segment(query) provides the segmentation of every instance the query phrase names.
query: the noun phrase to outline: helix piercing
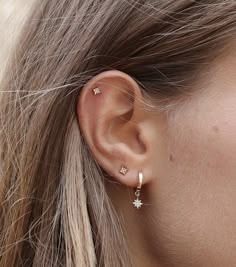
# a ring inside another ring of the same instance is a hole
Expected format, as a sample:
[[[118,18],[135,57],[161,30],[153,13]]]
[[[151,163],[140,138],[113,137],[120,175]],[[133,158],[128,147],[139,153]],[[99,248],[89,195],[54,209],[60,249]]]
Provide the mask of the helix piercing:
[[[101,90],[97,87],[93,89],[94,94],[96,95],[101,93]]]

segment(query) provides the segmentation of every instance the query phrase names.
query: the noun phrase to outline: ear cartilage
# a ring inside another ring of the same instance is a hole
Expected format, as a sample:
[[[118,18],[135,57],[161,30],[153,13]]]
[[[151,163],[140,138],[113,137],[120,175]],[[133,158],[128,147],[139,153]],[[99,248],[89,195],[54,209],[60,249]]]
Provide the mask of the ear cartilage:
[[[119,172],[124,175],[127,173],[128,169],[126,167],[122,166]]]
[[[101,93],[101,90],[97,87],[93,89],[94,94],[96,95]]]

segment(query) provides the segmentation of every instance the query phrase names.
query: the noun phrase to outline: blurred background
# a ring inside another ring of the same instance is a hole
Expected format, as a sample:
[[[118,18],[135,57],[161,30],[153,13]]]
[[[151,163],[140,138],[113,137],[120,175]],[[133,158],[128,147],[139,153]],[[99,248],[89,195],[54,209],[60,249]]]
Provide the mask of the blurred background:
[[[0,56],[0,78],[1,80],[3,70],[5,66],[7,58],[13,46],[18,34],[20,29],[24,22],[27,16],[29,10],[34,0],[0,0]]]

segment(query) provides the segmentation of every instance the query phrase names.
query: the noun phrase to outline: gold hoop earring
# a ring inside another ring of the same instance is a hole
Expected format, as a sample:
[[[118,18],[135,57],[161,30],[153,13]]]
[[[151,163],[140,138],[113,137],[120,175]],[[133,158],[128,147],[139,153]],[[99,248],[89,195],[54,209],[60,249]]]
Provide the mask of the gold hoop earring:
[[[141,208],[141,207],[143,204],[139,198],[141,190],[143,179],[143,174],[142,172],[138,172],[138,175],[139,183],[136,189],[135,194],[136,198],[133,202],[134,207],[138,208],[137,209]]]

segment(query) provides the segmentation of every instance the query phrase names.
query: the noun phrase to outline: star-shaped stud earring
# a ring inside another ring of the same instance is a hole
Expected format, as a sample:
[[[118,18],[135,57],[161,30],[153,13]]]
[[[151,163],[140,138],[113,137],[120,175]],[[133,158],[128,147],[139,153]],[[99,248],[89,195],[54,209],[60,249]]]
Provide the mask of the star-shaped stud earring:
[[[95,94],[100,94],[101,92],[99,88],[97,87],[93,89],[94,94],[97,95]]]
[[[124,176],[127,172],[128,170],[126,167],[122,166],[119,172],[123,174]]]

